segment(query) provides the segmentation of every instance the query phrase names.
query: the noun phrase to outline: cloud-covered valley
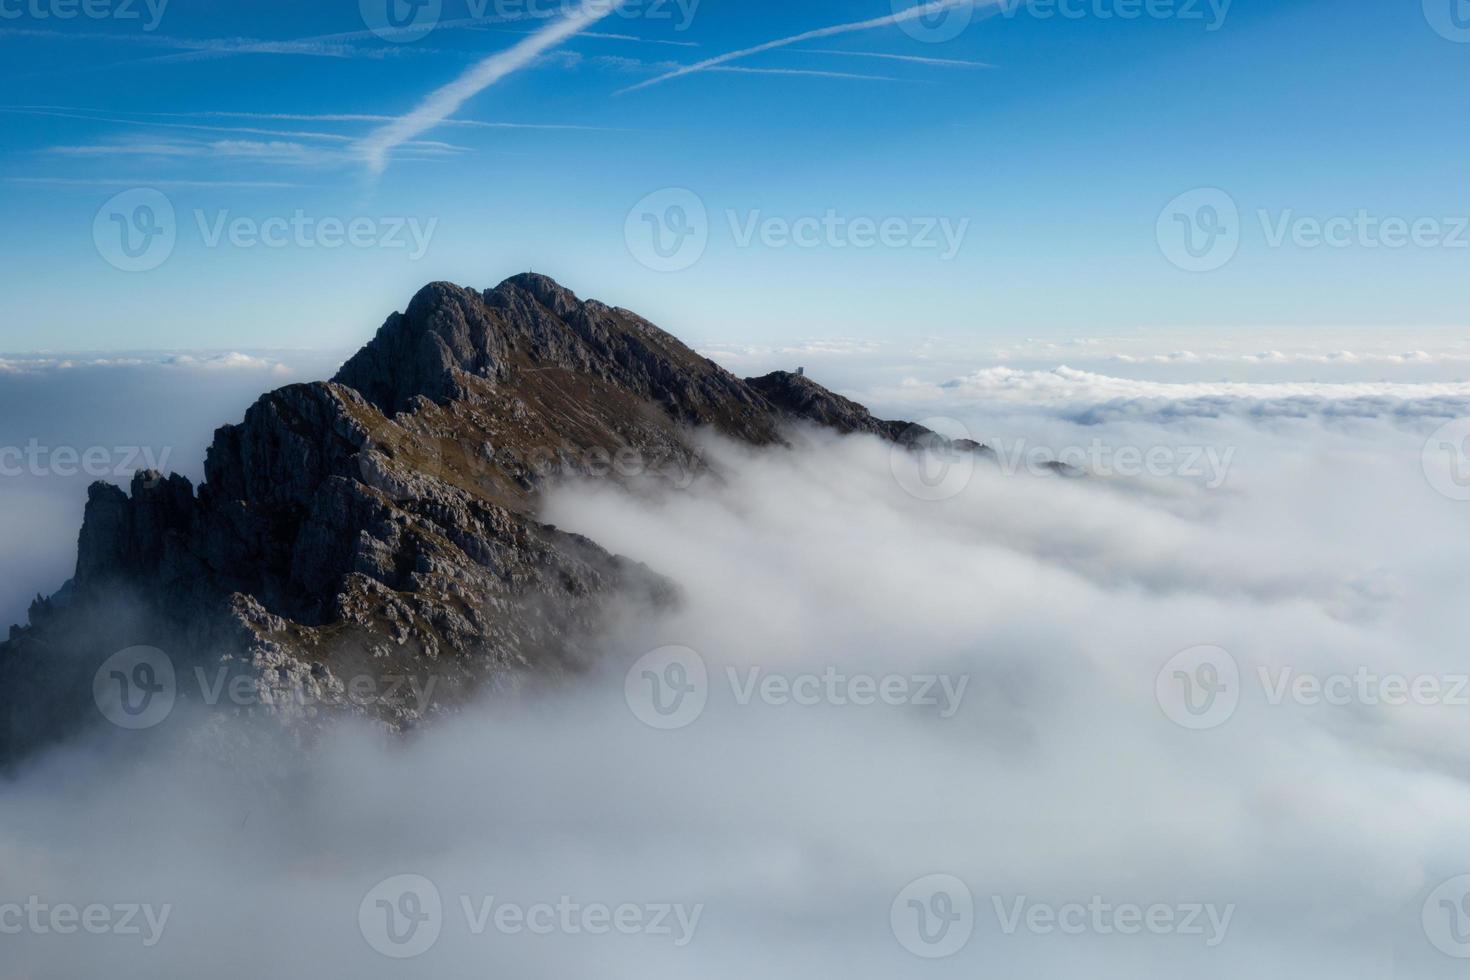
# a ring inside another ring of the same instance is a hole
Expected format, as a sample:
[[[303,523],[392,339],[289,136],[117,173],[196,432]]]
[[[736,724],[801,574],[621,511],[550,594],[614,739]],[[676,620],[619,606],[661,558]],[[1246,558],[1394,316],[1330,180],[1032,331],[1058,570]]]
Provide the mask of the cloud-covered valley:
[[[1374,414],[1075,411],[1082,399],[983,399],[974,387],[939,385],[902,409],[943,416],[997,447],[999,458],[916,457],[872,440],[799,433],[791,450],[758,451],[709,441],[713,473],[680,490],[655,482],[634,493],[604,480],[565,485],[547,499],[545,519],[646,564],[677,583],[682,601],[667,611],[629,604],[587,651],[598,668],[554,692],[503,693],[401,739],[342,726],[305,750],[248,710],[180,711],[157,729],[70,744],[0,786],[0,940],[14,976],[678,976],[1231,977],[1452,976],[1458,968],[1443,884],[1470,872],[1466,663],[1463,651],[1464,540],[1470,505],[1439,493],[1425,467],[1425,438],[1446,420],[1399,407],[1444,395],[1392,393],[1393,409]],[[1170,470],[1067,475],[1006,466],[1006,439],[1055,451],[1101,443],[1178,462],[1194,447],[1230,461],[1219,482]],[[61,934],[56,908],[93,916],[99,934]],[[416,958],[386,957],[415,921]],[[56,540],[69,553],[76,515],[62,514]]]

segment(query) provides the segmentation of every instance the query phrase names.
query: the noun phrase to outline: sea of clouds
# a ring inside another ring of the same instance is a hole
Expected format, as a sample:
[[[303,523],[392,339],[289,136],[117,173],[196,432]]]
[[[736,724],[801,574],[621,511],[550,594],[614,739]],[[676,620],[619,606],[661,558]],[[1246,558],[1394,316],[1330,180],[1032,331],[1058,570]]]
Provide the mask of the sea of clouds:
[[[439,977],[1281,977],[1458,977],[1470,952],[1470,661],[1463,644],[1470,467],[1441,427],[1462,413],[1452,378],[1366,392],[1355,382],[1288,391],[1059,371],[1054,364],[1023,383],[987,368],[930,376],[861,371],[847,390],[883,411],[989,444],[995,455],[909,454],[868,439],[799,432],[791,450],[754,451],[709,439],[714,473],[687,488],[567,484],[548,498],[546,519],[645,563],[679,583],[683,601],[672,611],[627,606],[589,646],[602,668],[557,693],[491,700],[404,738],[340,728],[307,752],[246,712],[178,713],[148,732],[111,732],[45,756],[0,786],[0,976]],[[69,559],[78,515],[50,506],[44,483],[7,512],[6,530]],[[1079,462],[1080,477],[1040,465],[1049,458]]]

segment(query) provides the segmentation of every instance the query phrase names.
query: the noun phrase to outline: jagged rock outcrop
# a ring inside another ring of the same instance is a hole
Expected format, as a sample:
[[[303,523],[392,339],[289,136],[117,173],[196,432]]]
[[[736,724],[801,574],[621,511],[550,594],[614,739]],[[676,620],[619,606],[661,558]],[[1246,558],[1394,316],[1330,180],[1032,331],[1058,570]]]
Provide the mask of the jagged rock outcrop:
[[[755,446],[781,444],[783,428],[794,420],[904,442],[928,430],[883,420],[804,377],[779,373],[743,382],[637,315],[578,297],[545,276],[521,275],[483,293],[440,282],[426,287],[327,383],[295,385],[264,395],[238,423],[217,430],[198,492],[183,477],[140,472],[128,492],[100,483],[90,489],[74,578],[0,648],[0,759],[12,758],[45,732],[69,730],[86,717],[93,674],[110,653],[139,643],[164,649],[180,666],[225,664],[248,682],[258,702],[289,716],[299,689],[338,694],[355,677],[433,673],[438,692],[432,706],[402,695],[353,706],[400,728],[482,684],[580,669],[578,639],[595,630],[614,596],[660,605],[675,600],[677,587],[650,570],[537,520],[537,491],[560,473],[594,473],[625,477],[686,478],[702,465],[691,431],[704,426]]]

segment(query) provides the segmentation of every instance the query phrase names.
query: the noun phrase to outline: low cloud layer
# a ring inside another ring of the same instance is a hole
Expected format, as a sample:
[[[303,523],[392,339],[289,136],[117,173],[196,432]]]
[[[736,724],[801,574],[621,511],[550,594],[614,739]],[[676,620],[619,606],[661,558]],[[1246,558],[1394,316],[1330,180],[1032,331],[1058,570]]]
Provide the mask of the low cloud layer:
[[[1193,417],[1238,416],[1256,418],[1352,417],[1370,419],[1445,419],[1470,415],[1470,382],[1454,382],[1184,381],[1145,380],[1062,367],[1041,372],[996,366],[938,383],[909,378],[896,385],[879,387],[876,393],[881,399],[939,411],[1041,412],[1086,421],[1143,417],[1161,421]]]
[[[0,793],[0,925],[27,922],[2,940],[16,976],[443,977],[607,975],[649,977],[843,976],[1228,977],[1456,976],[1457,876],[1470,873],[1467,711],[1462,645],[1463,541],[1470,505],[1438,493],[1422,467],[1425,420],[1223,417],[1075,419],[1033,406],[1007,435],[1056,447],[1101,437],[1109,446],[1233,448],[1228,477],[1212,488],[1187,474],[1036,475],[991,461],[916,459],[870,440],[804,435],[792,451],[756,452],[711,442],[718,476],[679,490],[653,484],[637,495],[600,482],[566,487],[549,500],[546,519],[646,563],[680,583],[685,601],[672,613],[629,607],[594,645],[602,669],[559,692],[492,700],[402,740],[342,729],[305,752],[244,709],[177,715],[150,732],[119,733],[48,756]],[[99,934],[58,934],[49,916],[57,906],[93,916]],[[998,419],[953,400],[944,409],[980,433]],[[116,926],[130,905],[137,933]]]

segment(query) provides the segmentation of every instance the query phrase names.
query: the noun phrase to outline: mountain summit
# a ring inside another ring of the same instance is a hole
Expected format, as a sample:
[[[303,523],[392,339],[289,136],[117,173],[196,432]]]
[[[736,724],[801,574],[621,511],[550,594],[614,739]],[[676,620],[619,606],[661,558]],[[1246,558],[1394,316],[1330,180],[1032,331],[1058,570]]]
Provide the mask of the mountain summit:
[[[431,704],[404,691],[357,707],[399,728],[483,683],[578,669],[577,638],[595,630],[612,596],[633,596],[657,605],[677,601],[677,587],[650,570],[538,520],[538,493],[563,474],[686,482],[704,467],[692,432],[702,427],[751,445],[781,445],[794,421],[906,442],[927,429],[876,419],[866,409],[797,374],[741,380],[632,312],[581,299],[548,277],[525,273],[482,293],[443,282],[428,285],[328,382],[289,386],[262,396],[240,423],[217,430],[198,489],[183,477],[139,472],[128,491],[101,482],[90,487],[74,578],[0,645],[0,699],[11,756],[43,732],[66,733],[96,715],[91,696],[98,667],[114,652],[140,646],[159,648],[179,667],[227,668],[263,708],[287,716],[299,711],[303,690],[316,702],[354,706],[346,683],[353,677],[433,675],[439,683]]]

